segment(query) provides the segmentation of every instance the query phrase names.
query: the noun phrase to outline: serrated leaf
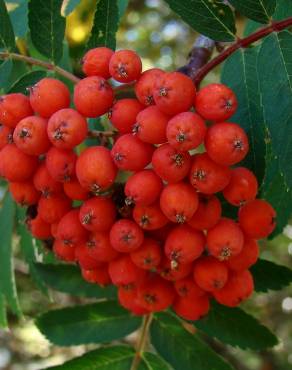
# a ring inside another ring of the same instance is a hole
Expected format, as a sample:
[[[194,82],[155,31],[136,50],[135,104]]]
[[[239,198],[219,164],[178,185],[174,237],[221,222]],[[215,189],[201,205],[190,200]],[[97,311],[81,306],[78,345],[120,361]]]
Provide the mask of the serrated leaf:
[[[116,33],[118,28],[119,18],[119,10],[117,0],[100,0],[97,4],[93,25],[90,37],[87,44],[87,49],[94,48],[100,46],[105,46],[110,48],[114,50],[116,46]]]
[[[170,365],[165,362],[162,358],[155,354],[150,352],[143,352],[142,355],[141,364],[138,370],[170,370]]]
[[[80,0],[63,0],[61,10],[61,14],[66,17],[67,16],[74,11],[75,8],[80,4]]]
[[[16,220],[17,224],[16,230],[20,240],[19,239],[20,248],[25,260],[29,267],[29,271],[31,276],[33,280],[37,286],[44,294],[48,294],[48,290],[37,270],[35,267],[35,263],[36,259],[34,247],[31,234],[29,233],[25,224],[26,212],[23,208],[18,207],[17,212],[17,218]]]
[[[195,30],[217,41],[234,41],[236,32],[234,15],[230,7],[217,0],[212,1],[206,0],[165,0],[172,10],[178,14],[183,20]]]
[[[48,74],[44,71],[33,71],[27,73],[23,75],[17,80],[14,83],[9,89],[8,93],[13,93],[20,92],[18,93],[28,94],[28,92],[27,88],[34,85],[36,83],[41,79],[45,77]]]
[[[20,37],[24,38],[28,30],[28,0],[13,0],[12,5],[13,3],[13,8],[9,11],[9,15],[11,20],[14,32],[16,37]],[[10,0],[6,0],[6,3],[11,3],[11,1]]]
[[[254,278],[255,290],[258,292],[266,292],[269,290],[280,290],[284,287],[292,283],[292,270],[285,266],[277,264],[273,262],[267,260],[259,259],[256,264],[251,267],[251,272]]]
[[[3,50],[9,51],[13,50],[15,47],[15,38],[10,18],[8,14],[6,6],[4,0],[0,0],[0,49],[5,49]]]
[[[7,328],[7,317],[6,312],[5,301],[4,297],[0,292],[0,328]]]
[[[38,263],[34,265],[35,269],[44,282],[50,287],[55,290],[70,294],[74,296],[88,297],[95,298],[114,298],[116,295],[116,291],[114,287],[107,287],[103,288],[95,284],[88,283],[82,278],[80,270],[78,267],[72,265],[58,264],[60,265],[52,264],[44,264]]]
[[[276,0],[228,0],[235,8],[240,13],[251,19],[252,19],[261,23],[268,23],[272,14],[274,13],[276,6]]]
[[[259,182],[260,184],[264,176],[265,166],[265,157],[267,149],[267,138],[266,140],[267,129],[265,121],[259,88],[256,65],[256,62],[259,49],[257,46],[249,49],[239,50],[230,57],[224,64],[221,81],[234,91],[238,100],[238,108],[236,113],[231,117],[230,121],[238,123],[248,134],[250,145],[250,150],[245,160],[242,164],[248,167],[256,173]]]
[[[77,358],[71,360],[67,362],[62,365],[48,368],[48,369],[53,370],[129,370],[131,365],[134,354],[133,348],[126,346],[112,346],[110,347],[102,348],[92,351],[88,352],[81,356]]]
[[[61,10],[62,0],[30,0],[29,5],[29,11],[28,15],[30,32],[32,41],[37,50],[52,61],[56,63],[62,58],[63,42],[65,31],[65,18],[61,16]]]
[[[239,308],[232,308],[221,305],[213,301],[212,307],[207,316],[203,319],[194,323],[196,327],[200,329],[210,336],[215,338],[224,343],[244,349],[261,350],[274,346],[278,343],[277,338],[269,330],[269,329],[259,323],[256,319]]]
[[[17,297],[14,273],[12,262],[12,236],[14,224],[15,214],[15,205],[11,198],[10,194],[6,192],[3,202],[2,207],[0,211],[0,259],[1,263],[0,276],[0,291],[4,296],[6,301],[12,309],[14,313],[20,315],[20,309]]]
[[[65,308],[46,312],[36,320],[36,324],[39,329],[51,342],[60,346],[67,346],[92,343],[102,343],[111,341],[122,338],[136,330],[139,326],[141,322],[141,318],[130,314],[127,310],[123,309],[116,301],[106,301],[99,303]]]
[[[161,313],[155,315],[150,328],[152,343],[159,354],[168,362],[172,365],[175,370],[194,370],[194,364],[196,369],[197,370],[229,370],[233,369],[231,365],[224,361],[222,357],[218,356],[208,345],[203,342],[195,335],[193,335],[185,330],[179,320],[173,315],[166,313]]]
[[[2,62],[0,60],[0,91],[3,90],[5,91],[10,77],[13,66],[13,63],[11,59],[7,59]]]

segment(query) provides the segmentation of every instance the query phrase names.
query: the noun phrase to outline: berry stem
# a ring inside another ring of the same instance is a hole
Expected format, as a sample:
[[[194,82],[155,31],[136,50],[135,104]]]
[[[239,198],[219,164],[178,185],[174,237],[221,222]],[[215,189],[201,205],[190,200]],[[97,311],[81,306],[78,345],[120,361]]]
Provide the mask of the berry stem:
[[[136,348],[136,352],[130,370],[137,370],[145,347],[149,331],[150,326],[153,316],[152,314],[148,314],[143,317],[143,320],[141,328],[141,333],[138,339],[137,345]]]
[[[4,52],[0,52],[0,59],[11,59],[21,61],[32,65],[36,65],[55,72],[60,75],[66,78],[74,83],[76,83],[80,81],[80,79],[76,76],[60,67],[48,62],[47,62],[37,59],[24,55],[15,53],[11,53],[6,51]]]
[[[108,138],[113,137],[118,133],[115,131],[106,131],[90,130],[87,136],[90,138]]]
[[[292,17],[279,21],[273,22],[268,26],[261,29],[251,34],[245,38],[239,39],[229,47],[227,48],[216,57],[210,61],[201,68],[198,71],[193,79],[196,86],[199,86],[204,77],[213,69],[220,64],[232,54],[236,51],[241,48],[245,48],[273,32],[279,32],[292,25]]]

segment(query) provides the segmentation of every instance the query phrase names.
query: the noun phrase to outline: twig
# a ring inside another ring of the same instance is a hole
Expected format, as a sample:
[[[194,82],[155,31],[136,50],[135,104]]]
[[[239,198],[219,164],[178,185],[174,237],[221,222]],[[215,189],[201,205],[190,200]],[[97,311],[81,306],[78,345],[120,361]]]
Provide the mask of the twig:
[[[108,138],[113,137],[118,134],[117,133],[116,131],[103,131],[93,130],[89,130],[87,135],[89,139],[90,138]]]

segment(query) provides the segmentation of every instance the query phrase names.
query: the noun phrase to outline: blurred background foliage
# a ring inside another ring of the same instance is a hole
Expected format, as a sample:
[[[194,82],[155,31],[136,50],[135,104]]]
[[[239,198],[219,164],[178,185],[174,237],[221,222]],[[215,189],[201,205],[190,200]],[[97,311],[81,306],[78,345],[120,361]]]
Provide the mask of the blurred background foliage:
[[[0,331],[0,369],[15,370],[34,370],[61,363],[72,357],[78,356],[94,346],[79,346],[68,348],[62,348],[51,345],[39,332],[33,323],[33,318],[45,310],[59,306],[79,303],[80,299],[56,292],[50,292],[48,297],[41,293],[33,283],[28,273],[27,267],[22,260],[16,235],[14,240],[15,256],[16,279],[20,302],[24,315],[20,321],[9,312],[9,321],[10,331]],[[144,70],[154,66],[169,70],[173,70],[186,63],[187,56],[197,35],[194,31],[178,18],[162,0],[131,0],[122,18],[117,37],[117,47],[134,49],[142,56]],[[245,309],[257,317],[274,331],[281,341],[273,350],[258,353],[231,348],[227,348],[234,358],[235,368],[239,370],[287,370],[292,368],[292,287],[276,292],[256,295],[245,305]],[[68,16],[66,28],[67,49],[74,73],[81,76],[80,62],[85,44],[89,36],[92,25],[96,0],[82,0],[75,10]],[[286,227],[283,233],[273,240],[263,242],[261,257],[285,265],[292,266],[292,224]],[[37,54],[30,42],[24,40],[27,28],[26,0],[7,0],[7,5],[18,36],[17,46],[21,52],[33,55]],[[219,81],[219,70],[217,69],[208,75],[204,83]],[[245,26],[245,19],[237,17],[238,28],[242,33]],[[64,57],[62,64],[66,69],[72,69]],[[130,342],[134,340],[134,335],[125,339]],[[21,64],[17,66],[18,74],[23,67]],[[128,1],[126,0],[120,3],[126,7]],[[45,252],[47,258],[51,258],[49,252]],[[225,351],[221,347],[218,351]]]

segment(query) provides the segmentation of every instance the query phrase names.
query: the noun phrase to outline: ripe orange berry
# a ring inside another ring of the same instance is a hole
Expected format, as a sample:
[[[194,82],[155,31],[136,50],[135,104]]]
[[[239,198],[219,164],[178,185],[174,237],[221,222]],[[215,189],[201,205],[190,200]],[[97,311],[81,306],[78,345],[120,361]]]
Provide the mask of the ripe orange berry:
[[[100,76],[106,79],[110,78],[109,67],[109,63],[110,59],[114,53],[112,50],[106,47],[98,47],[89,50],[84,56],[82,60],[82,70],[86,76]]]
[[[165,73],[165,72],[160,69],[156,68],[152,68],[142,73],[135,85],[135,93],[137,97],[137,98],[142,104],[146,106],[153,105],[154,103],[154,97],[153,97],[155,82],[156,84],[156,79],[160,77],[161,75]]]
[[[33,111],[31,107],[29,99],[24,95],[20,93],[7,94],[9,95],[0,96],[0,123],[6,126],[11,128],[15,128],[18,122],[24,118],[33,114]]]
[[[141,73],[142,67],[142,63],[140,58],[134,51],[130,50],[120,50],[115,52],[112,56],[110,60],[109,67],[109,71],[112,77],[117,81],[126,83],[131,82],[138,79]]]
[[[44,118],[48,118],[54,113],[61,109],[69,107],[70,103],[70,92],[67,86],[62,82],[56,79],[50,78],[44,78],[36,84],[30,88],[30,103],[34,111]]]
[[[58,193],[62,193],[62,184],[52,178],[49,172],[45,163],[41,163],[38,167],[34,175],[33,180],[34,185],[37,190],[41,192],[43,197],[48,197]]]
[[[76,245],[75,250],[75,257],[81,269],[89,270],[96,269],[100,268],[103,264],[90,256],[89,251],[85,242]]]
[[[226,283],[228,279],[228,270],[225,264],[219,261],[215,258],[211,256],[207,256],[199,259],[195,262],[193,275],[196,283],[203,290],[208,292],[212,292],[221,289]]]
[[[129,310],[135,315],[143,315],[148,313],[150,312],[146,309],[141,307],[138,302],[137,295],[137,287],[133,284],[129,284],[127,285],[123,285],[119,287],[118,292],[118,297],[120,305]]]
[[[44,221],[50,224],[58,222],[66,213],[70,211],[71,207],[71,200],[62,194],[58,195],[52,196],[48,198],[41,197],[38,204],[38,214],[41,216]]]
[[[256,263],[257,260],[259,255],[259,247],[257,242],[256,241],[245,236],[244,243],[242,250],[239,254],[233,257],[226,261],[226,264],[230,270],[239,271],[245,270],[249,268]]]
[[[110,241],[113,248],[119,252],[128,253],[133,251],[137,249],[142,245],[144,238],[144,234],[141,228],[134,222],[130,220],[126,219],[121,219],[116,222],[112,227],[110,231]]]
[[[250,237],[256,239],[261,239],[266,237],[271,234],[274,229],[276,225],[275,218],[276,220],[276,213],[272,206],[265,200],[256,199],[246,203],[240,208],[239,213],[239,223],[245,234]]]
[[[108,269],[106,265],[102,265],[104,266],[99,266],[98,268],[89,270],[83,269],[81,269],[81,272],[83,279],[90,283],[94,283],[103,286],[109,285],[112,282],[108,273]]]
[[[192,218],[188,221],[188,225],[195,229],[200,230],[207,230],[215,226],[219,220],[221,216],[221,212],[222,208],[219,199],[214,195],[208,196],[200,195],[199,200],[199,204],[197,209]]]
[[[147,206],[139,205],[135,205],[133,212],[133,217],[135,221],[142,229],[147,230],[156,230],[161,228],[166,225],[169,221],[168,219],[163,213],[160,208],[160,207],[159,203],[155,203]]]
[[[188,277],[181,279],[174,282],[174,285],[177,295],[181,297],[185,297],[194,300],[199,297],[206,295],[206,292],[197,285],[194,281],[192,277]]]
[[[91,117],[93,118],[101,116],[109,110],[113,103],[114,95],[113,91],[111,87],[105,79],[99,76],[91,76],[93,77],[88,77],[81,80],[75,85],[74,94],[74,102],[75,106],[79,113],[86,117]]]
[[[56,147],[63,149],[72,149],[76,146],[83,142],[87,135],[88,128],[87,127],[87,121],[83,116],[73,109],[67,108],[68,109],[63,109],[56,112],[52,115],[48,122],[47,129],[47,134],[52,144]]]
[[[81,225],[79,218],[79,209],[73,209],[63,215],[57,226],[56,237],[64,243],[64,244],[72,246],[76,246],[77,244],[85,242],[87,240],[88,234],[87,230]]]
[[[66,262],[74,262],[76,261],[75,252],[75,245],[73,245],[67,244],[60,240],[56,239],[54,242],[53,247],[53,251],[57,258]]]
[[[120,99],[114,104],[110,110],[108,115],[111,122],[116,129],[118,129],[121,134],[132,133],[133,126],[136,122],[136,118],[139,112],[143,109],[143,105],[139,101],[135,99],[131,99]]]
[[[186,263],[182,264],[182,263],[173,264],[172,261],[165,257],[158,268],[158,271],[161,277],[166,280],[174,282],[182,279],[185,278],[190,275],[193,267],[193,263]]]
[[[52,237],[51,232],[51,225],[45,222],[39,215],[33,219],[29,219],[27,222],[27,225],[30,232],[31,232],[32,236],[38,239],[42,239],[44,240],[49,239]]]
[[[23,206],[27,206],[36,204],[37,203],[40,196],[40,193],[37,191],[32,182],[28,181],[26,182],[10,182],[9,186],[9,190],[15,202]]]
[[[160,246],[158,242],[154,240],[149,238],[145,238],[141,246],[136,250],[130,253],[130,256],[132,260],[135,265],[142,269],[149,270],[154,270],[159,266],[161,259],[162,252]]]
[[[210,306],[209,302],[209,298],[207,295],[203,295],[205,296],[198,297],[197,296],[195,300],[191,298],[185,297],[177,297],[173,305],[173,309],[177,315],[181,317],[186,320],[190,320],[193,321],[201,319],[208,313]]]
[[[68,197],[73,200],[79,200],[79,201],[83,200],[87,200],[90,196],[90,192],[82,187],[79,182],[76,178],[73,178],[72,180],[63,184],[63,188],[64,192],[67,196]]]
[[[46,166],[50,175],[55,181],[64,182],[70,181],[74,176],[75,172],[75,168],[77,157],[74,151],[70,150],[60,149],[55,147],[51,147],[49,151],[47,152],[46,157]]]
[[[90,256],[98,261],[103,262],[109,262],[113,260],[119,256],[119,253],[112,247],[110,242],[109,233],[105,232],[96,231],[91,234],[90,235],[86,243],[88,251],[88,253]]]
[[[128,254],[123,254],[118,258],[114,260],[109,262],[108,270],[113,284],[118,286],[141,282],[145,277],[146,271],[137,267],[132,261]]]
[[[13,132],[14,132],[13,128],[9,127],[10,126],[5,126],[1,124],[0,125],[0,150],[7,144],[11,144],[13,141]]]

